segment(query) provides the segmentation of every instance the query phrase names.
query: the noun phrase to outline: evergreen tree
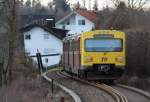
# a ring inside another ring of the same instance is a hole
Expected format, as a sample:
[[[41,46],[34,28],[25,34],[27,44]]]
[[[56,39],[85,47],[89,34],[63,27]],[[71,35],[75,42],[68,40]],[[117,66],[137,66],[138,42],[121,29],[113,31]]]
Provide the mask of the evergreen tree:
[[[34,8],[36,4],[36,0],[32,0],[32,7]]]
[[[85,0],[81,0],[83,1],[83,8],[86,8],[86,1]]]
[[[31,7],[31,0],[27,0],[25,4],[27,8],[28,7]]]
[[[54,7],[53,2],[49,1],[51,2],[48,2],[48,7],[49,9],[53,9],[53,5]]]
[[[79,0],[75,5],[75,9],[77,9],[77,10],[81,8],[81,6],[79,2]]]
[[[97,0],[95,0],[93,8],[94,11],[98,11],[98,4]]]
[[[24,4],[23,5],[23,0],[16,0],[16,3],[17,7],[23,6]]]
[[[65,11],[70,10],[70,9],[69,5],[68,5],[66,0],[55,0],[53,1],[55,5],[55,9],[57,13],[58,10],[62,10]]]
[[[41,9],[42,7],[40,0],[36,0],[35,5],[36,10],[37,9]]]
[[[24,5],[24,0],[20,0],[21,7],[22,6]]]

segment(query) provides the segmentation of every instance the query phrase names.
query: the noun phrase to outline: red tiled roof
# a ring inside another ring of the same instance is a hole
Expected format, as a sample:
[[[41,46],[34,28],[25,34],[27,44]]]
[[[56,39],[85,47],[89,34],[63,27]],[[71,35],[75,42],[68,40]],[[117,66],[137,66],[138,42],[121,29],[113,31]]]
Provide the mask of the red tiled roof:
[[[80,9],[82,10],[77,10],[77,14],[78,13],[86,18],[94,23],[96,23],[97,19],[97,15],[96,12],[92,11],[88,11],[83,9],[84,10]]]

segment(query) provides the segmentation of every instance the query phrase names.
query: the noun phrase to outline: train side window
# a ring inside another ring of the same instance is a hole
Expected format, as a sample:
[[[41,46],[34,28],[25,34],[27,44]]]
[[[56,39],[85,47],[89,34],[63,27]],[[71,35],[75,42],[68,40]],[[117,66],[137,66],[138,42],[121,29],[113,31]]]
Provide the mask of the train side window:
[[[73,51],[72,50],[72,42],[69,42],[69,52]]]
[[[67,42],[66,45],[66,50],[68,53],[69,47],[69,42]]]
[[[75,45],[75,51],[79,50],[78,49],[78,42],[76,40]]]
[[[76,51],[76,43],[77,42],[73,41],[73,50]]]
[[[72,44],[72,50],[75,51],[75,41],[73,39]]]

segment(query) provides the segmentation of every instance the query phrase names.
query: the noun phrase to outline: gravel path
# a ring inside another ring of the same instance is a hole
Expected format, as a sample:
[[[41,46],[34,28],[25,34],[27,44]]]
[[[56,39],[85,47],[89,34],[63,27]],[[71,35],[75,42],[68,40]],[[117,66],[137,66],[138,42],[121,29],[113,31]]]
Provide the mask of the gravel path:
[[[64,77],[59,76],[56,72],[52,72],[48,73],[48,75],[51,79],[52,78],[59,83],[67,87],[72,90],[80,96],[83,101],[84,102],[113,102],[115,101],[111,96],[106,93],[107,92],[101,91],[101,90],[89,85],[87,85],[83,83],[81,83],[77,81],[75,81],[71,79]]]
[[[146,98],[146,97],[132,91],[122,88],[114,86],[112,87],[114,88],[122,93],[127,97],[128,101],[129,102],[150,102],[150,100]]]

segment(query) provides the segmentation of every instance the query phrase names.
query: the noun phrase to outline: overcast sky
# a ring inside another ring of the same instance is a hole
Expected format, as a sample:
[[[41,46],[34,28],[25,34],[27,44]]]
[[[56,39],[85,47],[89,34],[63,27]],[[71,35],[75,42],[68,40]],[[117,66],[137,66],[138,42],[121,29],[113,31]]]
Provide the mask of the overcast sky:
[[[105,8],[107,4],[108,6],[109,7],[113,7],[113,2],[112,4],[111,0],[97,0],[99,5],[99,7],[98,5],[99,9]],[[86,7],[90,9],[91,8],[92,10],[93,6],[95,0],[85,0],[86,2]],[[72,5],[78,2],[79,1],[82,6],[83,4],[83,0],[69,0],[69,3]],[[44,5],[48,5],[46,4],[50,1],[54,1],[52,0],[41,0],[41,3]],[[149,8],[150,8],[150,5],[148,5],[145,6]],[[126,1],[126,2],[129,0],[123,0],[121,1]],[[148,0],[149,2],[149,4],[150,4],[150,0]],[[25,0],[25,1],[26,1],[27,0]]]
[[[97,0],[99,5],[100,5],[99,8],[100,9],[106,7],[106,3],[110,6],[112,7],[113,4],[109,1],[111,0]],[[92,8],[93,4],[95,0],[85,0],[86,2],[86,7],[88,8]],[[83,4],[83,0],[69,0],[70,2],[69,3],[73,5],[74,4],[78,2],[79,1],[82,6]],[[47,3],[48,2],[53,0],[41,0],[42,4],[46,5]],[[89,5],[89,3],[90,3],[90,4]]]

